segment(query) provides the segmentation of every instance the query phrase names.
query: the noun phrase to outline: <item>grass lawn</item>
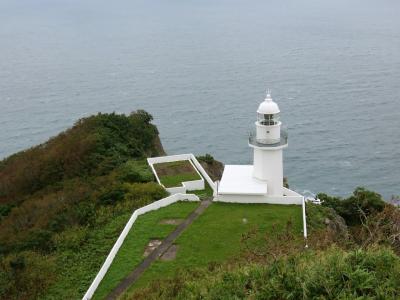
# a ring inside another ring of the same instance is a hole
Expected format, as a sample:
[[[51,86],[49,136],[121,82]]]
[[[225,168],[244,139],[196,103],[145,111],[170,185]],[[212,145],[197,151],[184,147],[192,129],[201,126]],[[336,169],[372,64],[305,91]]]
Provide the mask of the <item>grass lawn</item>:
[[[197,195],[201,200],[212,197],[213,195],[213,191],[212,189],[206,180],[205,181],[205,189],[201,190],[189,191],[186,192],[188,193]]]
[[[154,164],[153,166],[156,171],[159,178],[161,182],[166,188],[175,187],[181,186],[183,181],[188,181],[197,180],[201,179],[201,178],[190,162],[187,160],[183,160],[185,161],[181,161],[162,163]]]
[[[143,259],[143,252],[150,239],[164,238],[173,231],[176,226],[167,224],[159,224],[162,219],[182,219],[187,217],[199,204],[198,202],[179,202],[163,208],[144,214],[137,219],[116,256],[106,275],[101,282],[92,299],[104,299],[120,281],[128,275]]]
[[[152,280],[161,278],[172,277],[177,270],[181,268],[185,268],[192,269],[196,267],[202,267],[211,262],[221,262],[238,254],[241,248],[241,235],[256,227],[261,231],[266,231],[271,230],[274,224],[277,229],[285,227],[288,220],[292,220],[294,230],[301,235],[302,223],[301,206],[291,205],[247,204],[219,203],[213,203],[178,239],[176,243],[179,247],[175,261],[156,261],[128,291],[126,295],[130,295],[135,288],[144,286]]]

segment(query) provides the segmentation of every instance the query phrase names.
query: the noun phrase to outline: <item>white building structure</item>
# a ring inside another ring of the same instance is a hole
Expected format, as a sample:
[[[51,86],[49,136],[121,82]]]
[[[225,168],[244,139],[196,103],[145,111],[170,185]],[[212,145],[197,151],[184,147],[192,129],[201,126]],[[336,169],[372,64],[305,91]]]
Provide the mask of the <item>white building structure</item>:
[[[286,132],[281,129],[282,124],[279,117],[280,110],[277,104],[273,101],[269,92],[267,92],[266,98],[259,106],[257,112],[257,120],[255,123],[256,131],[255,135],[250,135],[248,143],[254,152],[254,158],[253,165],[226,165],[218,189],[218,194],[215,200],[225,202],[258,203],[297,204],[302,204],[302,196],[294,191],[288,189],[283,186],[283,149],[288,147],[288,137]]]

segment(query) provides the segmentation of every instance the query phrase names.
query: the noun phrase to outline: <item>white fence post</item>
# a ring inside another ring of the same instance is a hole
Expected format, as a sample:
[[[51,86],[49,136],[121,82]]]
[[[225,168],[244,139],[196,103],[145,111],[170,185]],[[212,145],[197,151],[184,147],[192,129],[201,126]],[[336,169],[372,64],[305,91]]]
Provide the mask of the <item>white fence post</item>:
[[[305,243],[305,248],[308,248],[307,237],[307,228],[306,215],[305,198],[303,195],[302,200],[302,207],[303,223],[303,231]]]

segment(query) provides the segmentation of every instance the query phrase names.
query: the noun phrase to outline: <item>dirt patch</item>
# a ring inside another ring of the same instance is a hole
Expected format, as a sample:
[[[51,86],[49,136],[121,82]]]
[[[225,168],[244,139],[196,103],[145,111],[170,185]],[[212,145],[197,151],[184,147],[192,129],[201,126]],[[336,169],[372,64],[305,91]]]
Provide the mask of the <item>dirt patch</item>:
[[[151,239],[146,247],[143,255],[146,257],[152,252],[160,245],[161,245],[162,241],[163,240],[156,239]]]
[[[165,163],[161,163],[155,164],[153,165],[156,171],[158,176],[168,176],[182,174],[197,174],[196,170],[194,169],[192,165],[188,160],[183,160],[185,161],[178,161]]]
[[[212,160],[214,161],[208,163],[204,161],[200,161],[200,163],[203,167],[207,173],[211,178],[214,181],[219,180],[222,178],[222,174],[224,169],[224,165],[220,162],[216,160]]]
[[[165,261],[170,261],[175,259],[178,249],[178,245],[171,245],[168,249],[160,258],[160,260]]]
[[[184,220],[185,219],[164,219],[159,222],[159,224],[166,225],[177,225],[181,224]]]

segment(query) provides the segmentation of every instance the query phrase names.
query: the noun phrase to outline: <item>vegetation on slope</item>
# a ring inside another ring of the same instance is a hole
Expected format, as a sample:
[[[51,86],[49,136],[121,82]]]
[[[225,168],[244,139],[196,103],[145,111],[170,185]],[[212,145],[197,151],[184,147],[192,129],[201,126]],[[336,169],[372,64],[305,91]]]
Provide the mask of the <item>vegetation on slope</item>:
[[[101,114],[80,120],[70,129],[51,139],[44,144],[16,154],[0,162],[0,299],[33,299],[38,298],[61,299],[80,299],[97,272],[133,210],[165,196],[167,192],[154,182],[153,176],[146,163],[145,157],[163,154],[163,150],[160,146],[157,128],[150,123],[152,119],[151,115],[143,111],[137,111],[128,116],[113,114]]]
[[[304,241],[289,226],[284,230],[251,230],[242,235],[240,251],[233,259],[217,262],[209,262],[207,267],[192,269],[181,262],[175,269],[176,273],[170,272],[170,278],[150,281],[150,276],[157,273],[144,273],[144,284],[125,295],[122,299],[357,299],[396,299],[400,297],[398,286],[400,282],[400,209],[384,202],[380,195],[358,187],[351,196],[334,203],[328,200],[321,205],[307,204],[307,210],[309,230],[308,249],[304,249]],[[160,269],[161,261],[148,271],[156,270],[168,275],[168,268]],[[265,220],[258,220],[262,224]]]
[[[101,114],[81,120],[75,126],[44,144],[16,154],[0,162],[0,299],[80,299],[93,279],[133,210],[165,196],[165,190],[155,183],[153,176],[146,163],[145,157],[164,153],[150,115],[141,110],[129,115]],[[271,216],[265,217],[259,209],[252,212],[250,206],[244,206],[247,216],[229,207],[228,211],[217,211],[224,205],[211,205],[209,216],[195,224],[176,241],[180,247],[176,261],[157,262],[144,275],[133,294],[126,294],[126,298],[138,299],[205,298],[211,299],[254,298],[271,299],[282,298],[301,299],[318,298],[330,299],[345,298],[399,298],[400,212],[398,208],[383,201],[380,195],[358,187],[350,197],[343,199],[320,194],[323,204],[319,206],[309,204],[307,210],[309,225],[309,250],[305,251],[295,222],[288,222],[285,229],[270,226]],[[218,178],[221,167],[208,155],[198,159],[204,165],[216,170],[214,176]],[[254,219],[260,228],[249,228]],[[210,189],[201,192],[203,197],[209,195]],[[152,280],[166,274],[168,279]],[[122,275],[117,267],[115,279]],[[277,217],[281,218],[285,214],[281,211]]]
[[[295,254],[288,257],[281,257],[269,263],[243,264],[233,268],[225,265],[199,271],[195,273],[191,272],[181,273],[172,280],[157,282],[150,286],[125,299],[218,299],[398,299],[400,295],[398,287],[400,283],[400,258],[387,248],[380,248],[364,250],[351,250],[347,251],[333,247],[325,251],[321,252],[310,251],[305,253]]]
[[[301,208],[296,205],[245,204],[229,203],[221,203],[215,202],[175,241],[178,248],[176,259],[172,261],[155,261],[132,288],[142,287],[157,279],[168,278],[173,278],[175,274],[181,270],[196,270],[212,265],[220,264],[235,258],[239,254],[246,250],[246,246],[243,242],[244,237],[250,232],[258,232],[269,236],[271,232],[283,232],[288,224],[296,237],[301,239],[302,220],[301,215]]]
[[[223,171],[224,169],[224,165],[220,162],[216,160],[215,160],[213,156],[209,154],[206,154],[202,156],[197,156],[197,159],[206,171],[207,173],[213,181],[221,180]]]
[[[155,239],[162,240],[175,229],[177,225],[160,223],[164,220],[172,219],[177,220],[185,219],[199,204],[198,202],[179,202],[168,206],[145,214],[139,217],[135,223],[117,254],[110,268],[95,293],[93,299],[104,299],[118,284],[122,280],[132,272],[137,265],[141,262],[144,257],[144,251],[149,241]]]

